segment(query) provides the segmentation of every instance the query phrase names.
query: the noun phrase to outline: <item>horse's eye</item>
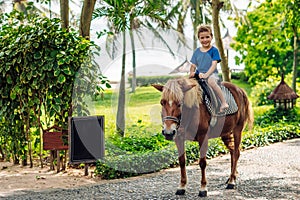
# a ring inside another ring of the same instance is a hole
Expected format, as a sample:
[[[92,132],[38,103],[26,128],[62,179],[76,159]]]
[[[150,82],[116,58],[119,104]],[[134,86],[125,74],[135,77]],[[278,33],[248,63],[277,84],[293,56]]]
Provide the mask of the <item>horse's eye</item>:
[[[160,102],[160,103],[163,107],[166,103],[166,100],[163,100],[163,98]]]
[[[183,105],[179,103],[177,106],[179,107],[177,108],[179,108]]]

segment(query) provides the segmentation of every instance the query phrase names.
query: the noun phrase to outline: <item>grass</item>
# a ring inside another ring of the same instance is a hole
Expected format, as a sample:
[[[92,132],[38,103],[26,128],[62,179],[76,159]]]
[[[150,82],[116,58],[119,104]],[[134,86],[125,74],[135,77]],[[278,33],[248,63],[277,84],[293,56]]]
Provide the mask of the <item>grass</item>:
[[[126,119],[126,127],[137,126],[149,126],[153,128],[153,132],[159,132],[161,127],[160,112],[160,106],[159,102],[161,93],[152,87],[150,86],[148,87],[138,87],[135,93],[130,93],[128,89],[126,92],[126,103],[125,107]],[[89,109],[92,115],[105,115],[105,131],[108,135],[114,133],[116,125],[116,119],[118,100],[117,96],[119,91],[110,89],[105,91],[103,98],[99,97],[98,96],[97,101],[92,101],[90,97],[86,101],[89,106]],[[127,136],[133,134],[133,132],[127,129],[126,134]]]
[[[154,130],[150,132],[161,132],[161,118],[160,114],[161,110],[160,101],[161,93],[151,86],[146,87],[138,87],[135,93],[130,93],[128,88],[126,95],[126,104],[125,108],[126,116],[126,127],[137,126],[148,126]],[[105,91],[103,98],[98,97],[96,101],[92,101],[91,98],[87,99],[87,104],[89,105],[89,109],[92,115],[105,115],[105,128],[106,134],[113,134],[115,130],[117,108],[118,102],[117,96],[119,91],[111,89]],[[250,97],[251,88],[248,84],[237,80],[233,80],[232,82],[245,90]],[[126,135],[135,134],[131,131],[125,131]],[[261,107],[254,112],[262,112]]]
[[[129,98],[130,98],[129,106],[132,107],[136,107],[148,105],[153,104],[158,104],[161,96],[161,93],[151,86],[147,87],[140,87],[136,89],[136,93],[131,93]]]

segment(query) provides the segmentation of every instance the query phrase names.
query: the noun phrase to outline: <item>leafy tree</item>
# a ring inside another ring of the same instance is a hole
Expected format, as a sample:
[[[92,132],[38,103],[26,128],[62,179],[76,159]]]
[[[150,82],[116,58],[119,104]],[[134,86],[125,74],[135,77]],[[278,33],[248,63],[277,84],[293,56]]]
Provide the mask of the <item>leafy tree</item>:
[[[240,53],[241,57],[236,57],[236,61],[238,64],[243,63],[245,64],[245,73],[248,78],[249,76],[249,81],[253,86],[256,82],[265,81],[268,76],[276,74],[279,75],[283,72],[287,73],[291,72],[292,60],[293,62],[292,53],[291,39],[289,36],[291,32],[283,28],[284,15],[282,13],[284,7],[276,7],[272,4],[268,2],[264,2],[253,11],[247,13],[247,23],[242,23],[238,28],[237,35],[235,38],[236,43],[232,46],[236,51]]]
[[[285,8],[283,14],[284,12],[285,18],[284,20],[285,24],[284,28],[290,29],[293,35],[293,63],[292,72],[293,70],[292,87],[295,92],[296,90],[296,80],[298,76],[297,69],[298,64],[299,60],[298,58],[299,56],[299,48],[298,48],[300,41],[299,37],[300,37],[299,33],[300,31],[300,0],[280,0],[276,1],[272,0],[273,4],[277,5],[278,9],[280,9],[280,7]]]
[[[4,137],[7,142],[6,147],[18,158],[26,159],[28,149],[30,152],[32,139],[38,137],[39,131],[35,132],[31,128],[44,129],[55,123],[61,127],[66,128],[71,107],[72,95],[75,80],[78,75],[78,71],[83,65],[87,72],[92,71],[93,66],[89,63],[91,42],[80,37],[76,31],[72,30],[68,32],[64,29],[60,29],[60,19],[55,19],[41,18],[33,14],[25,15],[19,12],[14,12],[8,15],[1,15],[0,41],[0,77],[1,75],[0,83],[2,87],[0,89],[0,137]],[[93,87],[93,81],[81,78],[81,85],[87,88]],[[41,120],[42,113],[45,119]],[[82,99],[81,95],[78,99]]]

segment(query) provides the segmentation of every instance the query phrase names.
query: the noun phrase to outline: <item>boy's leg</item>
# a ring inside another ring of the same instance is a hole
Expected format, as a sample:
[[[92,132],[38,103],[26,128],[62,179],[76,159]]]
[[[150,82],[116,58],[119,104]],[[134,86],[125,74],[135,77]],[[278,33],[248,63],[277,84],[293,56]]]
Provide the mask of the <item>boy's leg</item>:
[[[216,78],[212,76],[211,75],[208,79],[208,83],[213,89],[217,94],[221,101],[220,112],[221,112],[225,111],[223,110],[229,107],[229,105],[228,105],[224,96],[220,87],[218,86]]]

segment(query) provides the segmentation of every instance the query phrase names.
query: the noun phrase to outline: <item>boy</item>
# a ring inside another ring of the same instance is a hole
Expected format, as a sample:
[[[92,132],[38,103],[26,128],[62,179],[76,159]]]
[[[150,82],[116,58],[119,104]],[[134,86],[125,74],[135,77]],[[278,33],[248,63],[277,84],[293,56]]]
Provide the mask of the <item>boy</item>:
[[[221,101],[220,112],[224,112],[225,109],[229,107],[226,101],[221,89],[217,83],[218,79],[217,63],[221,62],[220,54],[217,48],[211,45],[211,42],[213,38],[211,27],[206,25],[201,25],[198,29],[198,38],[200,42],[201,46],[195,50],[192,57],[190,61],[191,62],[190,73],[189,77],[192,78],[197,76],[200,78],[207,79],[208,83],[213,89],[217,94]]]

